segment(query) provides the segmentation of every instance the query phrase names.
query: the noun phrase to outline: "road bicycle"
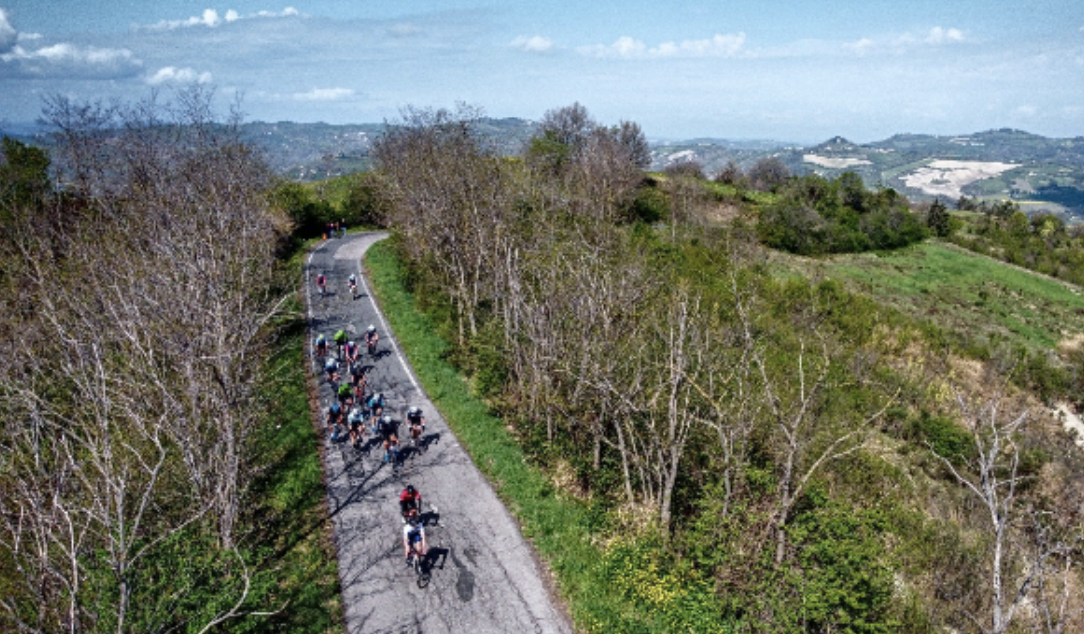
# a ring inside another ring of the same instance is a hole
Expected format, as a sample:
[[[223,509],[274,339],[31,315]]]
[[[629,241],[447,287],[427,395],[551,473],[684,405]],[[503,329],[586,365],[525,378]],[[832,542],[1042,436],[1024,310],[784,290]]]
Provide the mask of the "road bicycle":
[[[389,446],[389,448],[385,450],[384,457],[384,462],[390,462],[393,475],[397,477],[399,475],[401,467],[400,455],[400,451],[398,443]]]
[[[410,446],[412,450],[412,453],[425,452],[426,446],[421,437],[424,430],[421,426],[411,426],[410,431]]]
[[[428,569],[426,557],[421,554],[417,549],[419,543],[412,540],[410,544],[410,554],[408,558],[408,563],[413,570],[416,578],[416,583],[419,588],[425,588],[428,584],[430,575]]]

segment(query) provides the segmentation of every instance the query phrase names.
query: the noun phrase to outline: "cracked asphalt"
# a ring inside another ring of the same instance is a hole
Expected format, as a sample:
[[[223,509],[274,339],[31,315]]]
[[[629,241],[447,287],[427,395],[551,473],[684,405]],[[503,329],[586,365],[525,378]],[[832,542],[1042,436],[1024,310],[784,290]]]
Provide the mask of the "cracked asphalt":
[[[324,379],[322,362],[312,359],[311,351],[316,334],[323,333],[330,341],[335,332],[344,328],[357,342],[368,324],[376,325],[381,340],[375,359],[362,352],[364,363],[370,366],[369,389],[384,392],[388,410],[405,434],[405,412],[410,405],[422,407],[426,420],[425,452],[404,451],[400,474],[396,478],[372,435],[367,435],[360,451],[346,443],[334,444],[323,434],[328,501],[338,558],[347,633],[357,633],[572,633],[567,617],[551,597],[532,552],[509,513],[421,389],[369,291],[360,261],[366,249],[387,234],[363,233],[326,241],[310,253],[305,270],[310,326],[310,362],[318,388],[321,410],[320,428],[324,428],[323,416],[334,398],[332,386]],[[421,588],[413,571],[405,565],[402,555],[398,494],[409,482],[421,491],[430,552],[427,561],[428,579]],[[359,273],[360,296],[353,300],[346,284],[350,273]],[[316,276],[322,272],[327,276],[327,294],[321,298],[315,286]]]

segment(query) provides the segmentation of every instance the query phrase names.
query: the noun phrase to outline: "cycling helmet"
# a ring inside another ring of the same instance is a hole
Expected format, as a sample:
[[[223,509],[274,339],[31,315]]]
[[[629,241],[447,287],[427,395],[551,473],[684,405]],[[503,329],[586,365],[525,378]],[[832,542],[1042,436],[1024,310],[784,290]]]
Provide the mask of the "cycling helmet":
[[[341,411],[341,407],[339,403],[334,403],[331,407],[331,411],[337,413]]]
[[[351,347],[356,347],[356,344],[353,340],[349,341],[347,345]]]
[[[392,422],[390,415],[384,415],[381,420],[383,423],[388,424]]]
[[[411,495],[413,495],[417,492],[413,485],[408,484],[406,487],[406,492]]]
[[[374,325],[370,325],[367,329],[367,332],[371,333],[376,331],[374,330],[376,330]]]

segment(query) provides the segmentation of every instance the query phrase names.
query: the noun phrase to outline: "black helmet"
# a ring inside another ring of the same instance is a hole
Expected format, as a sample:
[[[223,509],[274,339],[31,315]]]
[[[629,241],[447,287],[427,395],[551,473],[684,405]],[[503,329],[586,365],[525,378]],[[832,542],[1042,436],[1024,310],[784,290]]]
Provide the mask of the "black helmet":
[[[416,493],[416,489],[411,485],[408,484],[406,487],[406,492],[411,495],[413,495]]]

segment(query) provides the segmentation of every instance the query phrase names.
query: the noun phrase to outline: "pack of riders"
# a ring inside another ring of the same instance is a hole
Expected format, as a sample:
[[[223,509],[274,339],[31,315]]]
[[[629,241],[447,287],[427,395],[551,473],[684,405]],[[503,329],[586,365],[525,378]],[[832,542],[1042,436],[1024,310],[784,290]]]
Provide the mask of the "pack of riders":
[[[339,329],[331,338],[336,347],[336,355],[328,355],[329,339],[323,334],[316,334],[313,356],[322,359],[327,380],[332,385],[336,398],[326,411],[326,429],[332,442],[349,441],[352,447],[360,450],[363,437],[369,431],[378,437],[384,451],[383,461],[396,460],[399,444],[399,423],[385,412],[387,405],[383,392],[373,392],[368,399],[364,398],[368,379],[368,368],[359,362],[360,352],[359,342],[352,340],[344,329]],[[425,559],[428,551],[424,525],[421,514],[421,493],[411,484],[400,493],[399,502],[404,524],[402,536],[404,555],[409,565],[413,553]],[[412,406],[406,412],[405,420],[412,441],[417,448],[425,429],[425,417],[420,407]],[[375,355],[379,336],[374,325],[370,325],[361,336],[370,355]],[[351,274],[347,282],[353,296],[357,296],[357,275]],[[327,278],[321,272],[316,279],[321,295],[325,293]],[[340,363],[345,363],[346,381],[339,383]],[[329,237],[338,228],[329,225]],[[366,429],[366,418],[370,421],[371,429]]]

